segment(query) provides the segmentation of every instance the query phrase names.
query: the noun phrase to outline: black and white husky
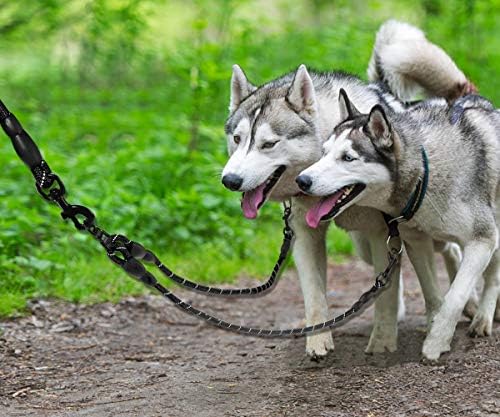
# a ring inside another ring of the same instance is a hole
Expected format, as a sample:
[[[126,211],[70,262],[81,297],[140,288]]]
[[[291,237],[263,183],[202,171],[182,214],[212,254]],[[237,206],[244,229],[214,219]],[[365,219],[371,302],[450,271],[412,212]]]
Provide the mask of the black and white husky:
[[[356,77],[342,72],[309,72],[303,64],[297,70],[258,87],[251,84],[240,67],[234,65],[231,83],[230,115],[225,126],[230,157],[222,173],[222,183],[232,191],[243,192],[242,209],[246,218],[255,218],[267,199],[281,201],[292,198],[294,216],[292,221],[296,236],[294,254],[304,298],[307,325],[322,322],[329,318],[326,297],[326,259],[325,236],[328,224],[322,223],[312,230],[304,220],[305,213],[317,202],[316,198],[303,195],[294,180],[300,172],[320,159],[323,145],[341,119],[338,96],[342,87],[365,113],[378,103],[395,112],[404,111],[405,106],[401,98],[407,99],[417,88],[430,95],[440,94],[451,98],[473,88],[464,75],[441,49],[430,43],[419,29],[404,23],[389,21],[382,26],[378,33],[369,69],[372,84],[367,84]],[[386,264],[385,224],[379,211],[369,208],[354,207],[337,216],[336,224],[351,232],[361,256],[379,272]],[[397,345],[398,295],[401,295],[398,271],[391,287],[380,297],[375,306],[375,323],[366,352],[396,351]],[[442,301],[434,279],[434,242],[418,241],[409,253],[414,260],[422,285],[429,319],[440,305]],[[334,347],[331,333],[321,333],[307,338],[306,352],[313,357],[322,357]],[[460,256],[451,245],[443,245],[452,276]],[[320,213],[309,218],[309,222],[318,222]],[[393,95],[386,89],[387,84],[395,89]]]
[[[491,335],[496,304],[500,291],[500,255],[498,249],[498,204],[500,200],[500,112],[483,98],[466,97],[450,108],[444,101],[430,100],[401,113],[389,112],[378,104],[365,114],[360,113],[345,94],[340,94],[340,107],[345,109],[342,123],[335,128],[332,136],[324,145],[324,155],[321,160],[301,173],[300,182],[308,193],[324,197],[319,205],[324,219],[332,217],[331,213],[357,205],[377,209],[396,217],[406,204],[427,164],[430,175],[427,190],[421,207],[402,230],[402,237],[416,230],[438,240],[456,242],[462,248],[463,258],[456,276],[432,322],[422,352],[426,358],[434,360],[450,349],[450,343],[461,312],[478,278],[484,273],[485,284],[479,306],[468,331],[475,336]],[[310,210],[316,217],[317,207]],[[423,157],[429,161],[423,165]]]

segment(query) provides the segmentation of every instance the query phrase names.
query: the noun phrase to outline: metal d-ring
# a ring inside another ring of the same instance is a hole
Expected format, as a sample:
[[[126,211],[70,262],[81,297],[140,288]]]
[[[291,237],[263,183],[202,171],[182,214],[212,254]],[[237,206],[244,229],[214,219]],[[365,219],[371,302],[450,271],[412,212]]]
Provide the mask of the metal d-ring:
[[[394,222],[396,222],[398,224],[402,223],[406,221],[405,217],[402,215],[399,216],[394,218],[392,218],[387,222],[390,224]]]
[[[393,255],[395,255],[400,256],[403,251],[403,241],[400,236],[388,236],[386,243],[388,251]],[[396,242],[395,246],[394,242]]]

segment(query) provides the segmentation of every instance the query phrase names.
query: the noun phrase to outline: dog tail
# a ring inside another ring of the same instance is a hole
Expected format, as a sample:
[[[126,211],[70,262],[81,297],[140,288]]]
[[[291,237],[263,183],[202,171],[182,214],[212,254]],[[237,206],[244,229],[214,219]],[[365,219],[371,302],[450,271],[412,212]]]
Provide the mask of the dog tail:
[[[446,98],[450,102],[463,95],[477,92],[477,88],[466,77],[449,56],[438,46],[428,41],[424,33],[419,29],[409,24],[393,20],[389,20],[381,26],[376,35],[375,43],[368,67],[368,77],[371,82],[383,82],[397,98],[403,101],[410,101],[423,94],[429,97],[437,96]]]

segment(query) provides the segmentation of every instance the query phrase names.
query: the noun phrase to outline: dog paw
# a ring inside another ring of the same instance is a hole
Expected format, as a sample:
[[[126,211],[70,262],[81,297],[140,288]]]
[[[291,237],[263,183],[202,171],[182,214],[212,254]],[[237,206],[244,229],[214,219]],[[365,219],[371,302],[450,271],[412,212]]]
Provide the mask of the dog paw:
[[[436,361],[440,358],[441,354],[450,351],[450,343],[440,338],[434,339],[427,337],[424,342],[422,352],[425,360],[430,361]]]
[[[483,337],[490,336],[492,332],[492,319],[486,315],[478,312],[474,317],[468,331],[469,336],[474,337]]]
[[[435,366],[439,364],[439,360],[430,360],[425,357],[422,357],[420,361],[420,362],[422,365],[431,366]]]
[[[364,352],[369,354],[374,353],[395,352],[397,349],[397,330],[392,329],[387,329],[375,327],[372,332],[367,346]]]
[[[313,335],[308,337],[306,343],[306,353],[312,361],[319,361],[327,356],[328,352],[334,350],[334,344],[332,336],[330,332],[326,332]]]

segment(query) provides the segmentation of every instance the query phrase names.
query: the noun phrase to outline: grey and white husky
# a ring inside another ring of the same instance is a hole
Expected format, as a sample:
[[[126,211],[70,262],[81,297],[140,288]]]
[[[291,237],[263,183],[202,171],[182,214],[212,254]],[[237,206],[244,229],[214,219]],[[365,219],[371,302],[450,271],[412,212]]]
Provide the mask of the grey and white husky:
[[[463,258],[456,276],[432,322],[423,347],[423,355],[432,361],[450,349],[450,343],[461,312],[478,278],[484,273],[484,288],[477,312],[470,326],[470,333],[476,336],[490,335],[500,288],[500,254],[498,250],[498,204],[500,200],[500,112],[483,98],[466,98],[450,108],[443,100],[430,100],[401,113],[389,112],[379,105],[375,105],[367,114],[361,114],[343,92],[340,96],[341,108],[346,109],[343,119],[324,146],[325,155],[318,162],[302,172],[300,182],[311,195],[326,196],[319,205],[324,218],[354,205],[371,207],[396,217],[406,204],[425,168],[422,159],[427,154],[430,175],[427,190],[421,207],[401,231],[404,239],[406,233],[418,230],[437,240],[456,242],[462,248]],[[313,208],[309,211],[315,215],[319,208]]]
[[[464,75],[443,51],[428,41],[420,30],[404,23],[389,21],[381,27],[378,33],[370,66],[371,81],[390,81],[395,88],[402,87],[392,95],[381,82],[368,84],[356,77],[342,72],[309,72],[303,64],[297,70],[258,87],[251,84],[240,67],[234,65],[231,83],[230,115],[225,126],[230,157],[222,173],[222,182],[229,190],[243,192],[242,209],[246,218],[255,218],[259,210],[268,199],[280,201],[292,198],[293,214],[292,224],[296,233],[294,256],[304,297],[307,325],[328,320],[328,309],[326,297],[326,259],[325,236],[328,225],[322,222],[316,229],[309,228],[304,219],[305,213],[317,202],[316,198],[303,195],[294,180],[300,172],[320,159],[323,145],[341,119],[337,96],[343,87],[365,113],[377,103],[396,111],[404,111],[405,105],[398,97],[399,92],[406,94],[419,86],[412,80],[435,79],[439,82],[421,84],[423,91],[433,95],[447,90],[466,91],[472,87]],[[336,217],[336,224],[351,232],[362,258],[372,264],[376,271],[381,271],[386,264],[385,224],[379,211],[369,208],[353,207]],[[392,285],[375,304],[375,323],[366,352],[396,351],[397,346],[398,295],[400,290],[398,269]],[[417,239],[415,245],[408,249],[409,256],[420,260],[414,262],[422,279],[422,286],[429,317],[440,307],[441,299],[434,277],[434,247],[432,241]],[[306,351],[312,357],[321,357],[334,347],[331,333],[321,333],[307,338]],[[451,275],[454,275],[460,255],[452,246],[442,244]]]

